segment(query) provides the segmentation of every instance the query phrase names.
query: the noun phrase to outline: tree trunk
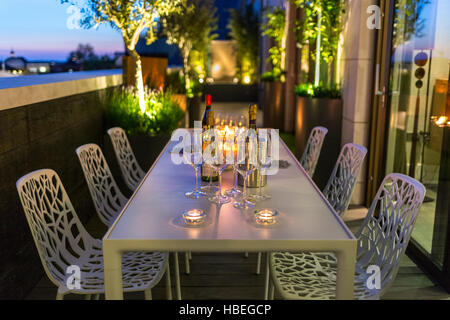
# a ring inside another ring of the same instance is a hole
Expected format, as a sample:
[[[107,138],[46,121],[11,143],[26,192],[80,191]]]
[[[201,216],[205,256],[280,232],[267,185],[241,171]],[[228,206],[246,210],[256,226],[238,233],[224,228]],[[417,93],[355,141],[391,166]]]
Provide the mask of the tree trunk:
[[[135,79],[135,87],[137,91],[139,104],[141,112],[144,113],[145,111],[145,102],[144,87],[143,82],[142,69],[141,60],[139,55],[134,48],[133,50],[129,49],[129,51],[134,63]]]
[[[190,92],[191,88],[190,70],[189,61],[189,53],[190,49],[185,47],[185,48],[183,51],[183,71],[185,79],[185,81],[186,93],[188,97],[191,97],[192,93]]]

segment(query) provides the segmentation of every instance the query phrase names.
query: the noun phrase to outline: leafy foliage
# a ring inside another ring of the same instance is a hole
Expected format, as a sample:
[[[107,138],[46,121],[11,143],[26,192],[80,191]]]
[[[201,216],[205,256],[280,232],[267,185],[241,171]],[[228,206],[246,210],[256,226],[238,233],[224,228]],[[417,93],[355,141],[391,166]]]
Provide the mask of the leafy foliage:
[[[102,23],[110,23],[112,27],[118,29],[122,34],[125,44],[129,50],[134,50],[134,47],[138,40],[140,33],[147,28],[146,40],[148,45],[157,39],[156,32],[157,20],[160,16],[169,14],[180,11],[183,0],[88,0],[83,2],[88,4],[85,6],[81,6],[84,17],[81,22],[84,27],[89,28]],[[79,6],[76,0],[61,0],[62,3],[70,3]]]
[[[134,88],[130,87],[128,88],[120,88],[115,90],[109,94],[106,103],[106,121],[109,127],[118,126],[122,127],[129,135],[147,135],[170,134],[178,127],[180,122],[184,117],[184,113],[178,104],[172,100],[170,92],[147,91],[145,98],[145,112],[141,113],[138,99]]]
[[[164,88],[175,94],[186,94],[185,82],[184,78],[180,72],[178,71],[172,71],[166,73]]]
[[[81,7],[84,17],[81,22],[84,27],[89,28],[102,23],[110,23],[112,27],[117,29],[121,32],[125,45],[133,59],[134,63],[135,77],[135,86],[138,92],[138,100],[140,101],[141,111],[145,108],[145,102],[143,101],[144,91],[141,62],[139,54],[136,52],[135,47],[143,30],[147,29],[146,38],[147,44],[154,42],[157,38],[156,34],[157,20],[160,16],[169,14],[180,11],[181,6],[185,0],[86,0]],[[69,3],[80,6],[77,0],[61,0],[61,3]]]
[[[238,69],[236,74],[244,83],[247,76],[253,82],[255,79],[257,74],[258,62],[259,22],[258,15],[255,11],[252,3],[246,5],[242,11],[240,11],[233,9],[230,10],[230,18],[228,27],[230,31],[230,36],[236,43]]]
[[[204,79],[209,72],[207,68],[208,54],[211,41],[217,36],[214,32],[217,27],[217,19],[215,16],[216,10],[213,0],[187,0],[186,4],[181,11],[168,15],[164,16],[162,20],[164,29],[163,32],[167,37],[169,44],[177,44],[183,57],[183,71],[185,80],[187,94],[191,97],[196,94],[196,80]]]
[[[70,53],[67,60],[80,66],[82,70],[90,70],[107,69],[116,68],[114,59],[105,54],[100,57],[94,53],[94,48],[89,44],[79,44],[76,50],[71,52]]]
[[[304,83],[306,84],[301,84],[296,87],[294,91],[296,95],[302,97],[321,98],[340,99],[341,95],[340,88],[336,86],[331,87],[321,86],[315,86],[309,83]]]
[[[274,44],[269,50],[269,60],[272,64],[272,71],[266,73],[261,76],[261,80],[266,81],[276,81],[281,79],[284,73],[282,66],[282,60],[285,55],[285,49],[283,45],[283,41],[285,28],[285,11],[279,7],[277,7],[268,10],[266,14],[268,20],[267,23],[262,26],[263,34],[268,36],[274,40]]]
[[[309,44],[317,40],[319,30],[318,26],[319,12],[321,13],[321,41],[320,56],[327,64],[335,60],[337,55],[339,38],[342,28],[341,29],[340,17],[343,10],[342,0],[290,0],[303,9],[305,14],[305,18],[299,26],[302,34],[301,39],[301,44]],[[315,53],[313,49],[312,54],[312,59],[315,60]]]

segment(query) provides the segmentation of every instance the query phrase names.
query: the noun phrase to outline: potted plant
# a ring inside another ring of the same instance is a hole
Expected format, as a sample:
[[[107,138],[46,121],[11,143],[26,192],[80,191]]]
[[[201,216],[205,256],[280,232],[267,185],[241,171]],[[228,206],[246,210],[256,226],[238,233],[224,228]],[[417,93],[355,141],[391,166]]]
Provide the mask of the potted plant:
[[[302,53],[302,65],[307,65],[307,76],[302,78],[302,71],[300,75],[300,84],[294,89],[297,97],[295,128],[296,143],[295,150],[296,156],[300,157],[305,147],[312,128],[316,126],[324,126],[329,130],[322,147],[324,151],[318,161],[318,170],[313,178],[319,188],[324,188],[340,152],[342,121],[342,103],[339,82],[339,77],[336,71],[336,67],[339,39],[341,31],[341,14],[343,10],[342,0],[293,0],[302,10],[302,18],[298,25],[298,38]]]
[[[181,11],[165,16],[162,20],[163,28],[163,32],[167,37],[168,44],[175,44],[179,47],[183,60],[183,71],[182,76],[185,86],[185,90],[188,100],[187,104],[189,111],[189,120],[190,126],[193,126],[193,120],[201,120],[201,97],[203,89],[203,84],[209,71],[208,68],[208,54],[211,42],[217,35],[213,33],[216,28],[217,20],[215,13],[214,1],[210,0],[187,0]]]
[[[284,65],[285,61],[285,11],[280,6],[266,11],[267,23],[262,26],[263,34],[268,36],[272,44],[269,50],[269,56],[268,61],[273,69],[261,75],[261,80],[263,88],[263,99],[264,121],[264,126],[268,128],[275,128],[283,130],[284,126],[284,103],[285,89],[284,85],[285,77]]]
[[[118,126],[125,130],[134,151],[139,162],[144,169],[148,169],[156,158],[164,146],[170,138],[172,131],[179,127],[183,120],[185,114],[180,107],[174,100],[170,92],[153,90],[146,90],[144,95],[145,103],[145,111],[142,113],[137,95],[132,87],[120,87],[109,92],[106,98],[105,109],[105,121],[106,129]],[[104,142],[105,153],[109,159],[114,159],[114,154],[109,137],[105,134]],[[120,176],[120,171],[115,161],[110,161],[113,171],[117,169],[115,176]]]
[[[320,189],[324,188],[340,152],[341,140],[342,116],[342,103],[340,89],[337,87],[327,87],[321,86],[315,87],[311,84],[303,84],[296,87],[295,92],[297,96],[297,102],[295,120],[295,125],[296,129],[295,136],[295,155],[300,158],[306,146],[311,130],[316,126],[322,126],[327,128],[328,132],[322,147],[324,151],[318,161],[319,170],[317,170],[314,176],[314,180]]]

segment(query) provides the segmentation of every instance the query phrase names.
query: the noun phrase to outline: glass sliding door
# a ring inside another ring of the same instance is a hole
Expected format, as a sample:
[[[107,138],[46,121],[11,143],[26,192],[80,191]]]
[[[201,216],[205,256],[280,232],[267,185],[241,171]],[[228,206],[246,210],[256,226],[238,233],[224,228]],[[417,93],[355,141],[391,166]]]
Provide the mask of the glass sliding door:
[[[448,94],[450,68],[450,0],[393,0],[392,34],[390,46],[391,50],[389,73],[389,90],[388,111],[386,123],[386,134],[384,174],[393,172],[402,173],[413,177],[425,184],[427,191],[426,198],[418,217],[412,236],[413,245],[422,252],[437,269],[446,272],[449,246],[448,225],[449,217],[448,199],[450,194],[448,187],[448,169],[449,165],[448,150],[448,127],[444,117],[449,115]]]

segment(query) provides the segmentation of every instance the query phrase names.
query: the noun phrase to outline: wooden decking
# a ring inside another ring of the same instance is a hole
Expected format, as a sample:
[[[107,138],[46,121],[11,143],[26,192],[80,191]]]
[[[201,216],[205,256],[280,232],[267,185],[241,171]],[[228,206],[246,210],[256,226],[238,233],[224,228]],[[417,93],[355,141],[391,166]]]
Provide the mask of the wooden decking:
[[[184,255],[180,255],[180,263],[182,294],[182,298],[191,300],[202,299],[263,299],[264,274],[256,275],[256,254],[251,254],[246,259],[242,253],[227,254],[209,253],[192,253],[191,270],[189,275],[185,275]],[[399,272],[393,286],[382,299],[450,299],[450,294],[432,282],[406,255],[402,260]],[[55,299],[56,293],[56,287],[44,276],[27,297],[27,299]],[[106,230],[96,217],[91,220],[87,228],[93,236],[100,238]],[[153,299],[165,299],[165,291],[164,280],[157,287],[152,290]],[[143,293],[131,293],[125,295],[125,299],[144,299]],[[84,299],[84,296],[69,294],[64,299]],[[172,284],[174,284],[173,271],[172,273]]]

